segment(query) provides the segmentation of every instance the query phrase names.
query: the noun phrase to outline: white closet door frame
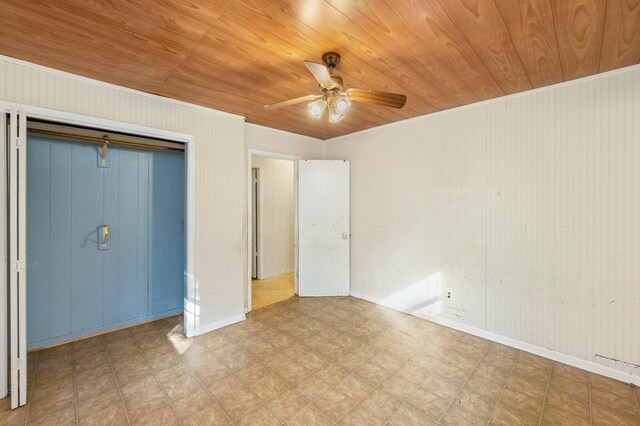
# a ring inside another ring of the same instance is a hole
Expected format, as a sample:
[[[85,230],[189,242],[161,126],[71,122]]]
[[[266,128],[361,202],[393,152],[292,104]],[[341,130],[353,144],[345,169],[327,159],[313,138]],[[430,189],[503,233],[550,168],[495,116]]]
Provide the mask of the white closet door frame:
[[[6,202],[0,201],[0,310],[0,360],[8,360],[8,350],[7,346],[8,334],[8,330],[6,320],[8,314],[7,305],[7,284],[8,272],[7,265],[8,261],[7,256],[7,240],[8,230],[6,226],[7,222]],[[7,143],[8,139],[6,111],[2,110],[0,112],[0,200],[6,200],[7,194],[6,168],[8,147]],[[8,393],[8,370],[4,364],[0,370],[0,399],[5,398]]]
[[[8,265],[9,273],[10,355],[11,389],[11,407],[16,408],[26,404],[27,395],[26,312],[26,115],[23,111],[12,108],[10,113],[8,167],[9,195],[9,260]]]

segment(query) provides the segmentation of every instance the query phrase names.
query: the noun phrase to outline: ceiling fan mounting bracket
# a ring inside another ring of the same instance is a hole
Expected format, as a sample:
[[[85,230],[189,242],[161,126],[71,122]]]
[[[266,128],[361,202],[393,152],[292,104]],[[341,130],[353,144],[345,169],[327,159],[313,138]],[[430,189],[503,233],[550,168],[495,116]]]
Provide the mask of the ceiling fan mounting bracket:
[[[322,60],[325,65],[331,70],[337,66],[339,64],[340,60],[340,56],[338,53],[334,52],[327,52],[322,55]]]

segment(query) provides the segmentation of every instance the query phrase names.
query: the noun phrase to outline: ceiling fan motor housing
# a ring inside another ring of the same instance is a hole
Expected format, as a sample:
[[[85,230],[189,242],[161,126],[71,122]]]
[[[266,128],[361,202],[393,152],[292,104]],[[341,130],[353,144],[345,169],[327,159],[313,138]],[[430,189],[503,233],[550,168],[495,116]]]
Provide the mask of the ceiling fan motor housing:
[[[325,65],[331,70],[337,66],[339,64],[340,60],[340,56],[338,53],[334,52],[327,52],[322,55],[322,60]]]

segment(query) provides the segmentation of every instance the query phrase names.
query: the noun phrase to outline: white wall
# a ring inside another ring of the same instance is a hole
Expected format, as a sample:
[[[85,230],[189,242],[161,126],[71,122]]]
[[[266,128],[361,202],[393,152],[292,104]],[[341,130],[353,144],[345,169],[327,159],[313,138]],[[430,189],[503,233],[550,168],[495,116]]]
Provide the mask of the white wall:
[[[322,155],[322,143],[314,139],[271,130],[257,126],[249,126],[246,141],[244,118],[122,88],[0,56],[0,100],[20,103],[72,113],[129,123],[194,135],[196,139],[196,233],[195,250],[196,322],[197,331],[201,332],[244,318],[247,253],[246,239],[247,185],[247,154],[245,144],[260,149],[275,149],[285,153],[292,147],[292,154],[300,153]]]
[[[638,66],[624,70],[423,117],[334,139],[326,143],[327,158],[351,160],[352,288],[353,294],[410,312],[472,327],[635,375],[638,383],[640,368],[624,363],[640,363],[640,70]],[[443,301],[445,288],[452,292],[452,301]]]
[[[245,139],[247,149],[251,149],[291,155],[304,159],[324,159],[324,142],[314,138],[253,124],[245,124]]]
[[[253,167],[259,167],[260,193],[260,211],[262,215],[260,219],[261,231],[259,241],[259,247],[262,263],[259,268],[261,278],[264,279],[292,272],[294,268],[294,228],[295,224],[294,185],[294,161],[287,160],[253,156]]]

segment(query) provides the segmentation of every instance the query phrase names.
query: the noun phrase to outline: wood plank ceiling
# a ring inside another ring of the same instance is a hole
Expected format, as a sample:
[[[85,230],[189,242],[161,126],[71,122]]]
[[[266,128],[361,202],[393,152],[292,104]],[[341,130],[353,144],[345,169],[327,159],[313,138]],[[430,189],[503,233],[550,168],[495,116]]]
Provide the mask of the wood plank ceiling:
[[[428,113],[636,64],[640,61],[640,0],[209,0],[1,0],[0,54],[112,83],[245,116],[249,122],[325,139]],[[273,111],[263,110],[262,105],[317,92],[318,87],[302,63],[306,59],[319,61],[324,51],[338,51],[343,57],[336,73],[344,78],[345,86],[403,93],[409,97],[403,110],[354,103],[343,122],[333,124],[310,117],[304,104]]]

